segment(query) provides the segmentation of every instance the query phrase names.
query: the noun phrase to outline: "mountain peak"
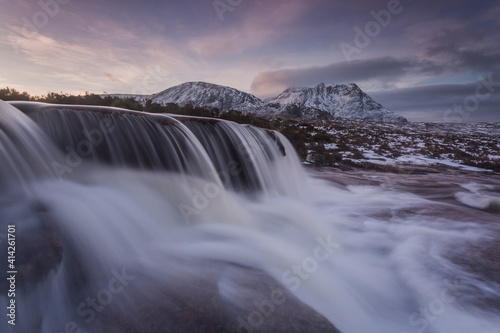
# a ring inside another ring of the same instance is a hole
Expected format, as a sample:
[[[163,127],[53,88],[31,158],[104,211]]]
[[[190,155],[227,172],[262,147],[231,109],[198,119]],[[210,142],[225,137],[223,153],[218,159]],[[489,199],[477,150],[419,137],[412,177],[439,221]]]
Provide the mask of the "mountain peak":
[[[275,98],[267,99],[266,102],[282,105],[282,109],[290,105],[296,105],[305,108],[326,112],[334,117],[355,120],[361,120],[391,122],[406,122],[407,120],[403,117],[395,114],[372,99],[358,87],[355,83],[326,85],[325,83],[321,83],[311,88],[289,88],[284,91]]]
[[[189,89],[197,88],[204,89],[218,89],[220,90],[225,89],[236,90],[236,89],[226,86],[216,84],[202,81],[188,81],[190,82],[185,82],[175,86],[168,88],[163,91],[159,93],[155,94],[156,95],[162,94],[164,92],[172,89],[175,88],[178,90]]]
[[[167,89],[151,96],[151,101],[163,105],[170,103],[174,103],[183,106],[190,104],[195,107],[212,108],[216,108],[223,112],[234,110],[245,112],[250,112],[259,113],[259,110],[265,107],[265,103],[260,99],[255,96],[233,88],[225,86],[198,81],[188,82]]]
[[[146,100],[163,105],[174,103],[180,106],[185,106],[189,104],[195,107],[218,109],[222,112],[227,112],[233,110],[249,113],[266,118],[280,117],[290,119],[313,120],[325,120],[335,118],[387,122],[407,122],[405,118],[395,114],[374,101],[354,83],[342,84],[330,84],[320,83],[314,87],[288,88],[276,97],[264,101],[253,95],[230,87],[199,81],[193,81],[180,84],[153,95],[147,96],[135,96],[144,104]]]

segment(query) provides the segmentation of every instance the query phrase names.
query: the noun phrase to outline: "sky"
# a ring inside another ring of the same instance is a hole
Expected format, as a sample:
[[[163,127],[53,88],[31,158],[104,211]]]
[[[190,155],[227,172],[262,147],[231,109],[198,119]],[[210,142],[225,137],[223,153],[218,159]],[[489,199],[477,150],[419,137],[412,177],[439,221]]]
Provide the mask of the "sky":
[[[500,1],[438,0],[357,0],[347,1],[325,0],[140,0],[0,0],[0,87],[6,86],[38,95],[50,92],[81,93],[124,93],[151,94],[188,81],[202,81],[233,87],[263,98],[272,97],[289,87],[311,87],[323,82],[327,84],[356,83],[377,102],[412,121],[452,122],[500,122]]]

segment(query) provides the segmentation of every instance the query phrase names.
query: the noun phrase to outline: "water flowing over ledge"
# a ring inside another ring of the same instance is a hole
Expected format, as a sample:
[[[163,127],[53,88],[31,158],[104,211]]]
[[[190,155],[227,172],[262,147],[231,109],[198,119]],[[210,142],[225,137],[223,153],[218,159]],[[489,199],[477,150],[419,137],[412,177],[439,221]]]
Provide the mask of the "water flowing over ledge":
[[[268,332],[496,332],[499,325],[500,283],[493,263],[481,262],[470,244],[494,244],[498,229],[498,215],[470,202],[483,195],[496,202],[500,187],[500,180],[486,188],[481,184],[449,187],[446,199],[423,195],[407,187],[360,183],[344,185],[317,180],[305,172],[288,140],[276,132],[214,119],[151,114],[101,107],[0,102],[0,229],[15,223],[18,237],[16,312],[16,327],[0,320],[1,332],[163,332],[167,331]],[[7,296],[1,294],[0,307],[7,308]],[[0,265],[2,274],[7,271],[5,260]],[[8,253],[3,238],[0,251]]]

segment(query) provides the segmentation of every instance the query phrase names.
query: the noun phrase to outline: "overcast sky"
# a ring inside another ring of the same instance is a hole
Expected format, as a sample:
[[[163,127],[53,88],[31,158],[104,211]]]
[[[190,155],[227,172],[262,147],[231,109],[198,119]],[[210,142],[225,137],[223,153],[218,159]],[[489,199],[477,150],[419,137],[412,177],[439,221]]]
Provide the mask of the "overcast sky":
[[[500,121],[500,1],[436,0],[343,1],[327,0],[206,0],[153,1],[111,0],[0,0],[0,87],[8,86],[34,94],[44,94],[50,91],[76,93],[88,91],[98,93],[154,93],[187,81],[203,81],[234,87],[263,98],[273,96],[290,86],[314,86],[321,82],[329,84],[354,82],[381,104],[413,121]]]

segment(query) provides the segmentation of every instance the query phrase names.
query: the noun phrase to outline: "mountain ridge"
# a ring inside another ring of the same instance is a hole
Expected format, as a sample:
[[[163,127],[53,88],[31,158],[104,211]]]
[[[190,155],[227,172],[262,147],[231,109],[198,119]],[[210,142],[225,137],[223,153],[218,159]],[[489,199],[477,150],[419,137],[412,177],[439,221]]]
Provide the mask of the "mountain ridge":
[[[166,89],[156,94],[146,95],[109,94],[109,96],[128,96],[144,104],[149,100],[153,103],[164,105],[172,103],[182,106],[190,104],[195,107],[217,109],[221,112],[228,112],[232,110],[248,113],[265,118],[280,118],[311,121],[319,120],[342,119],[365,121],[390,122],[407,122],[406,118],[396,114],[375,101],[354,83],[328,85],[321,83],[312,88],[302,87],[287,88],[277,96],[263,100],[253,95],[231,87],[198,81],[184,83]]]

